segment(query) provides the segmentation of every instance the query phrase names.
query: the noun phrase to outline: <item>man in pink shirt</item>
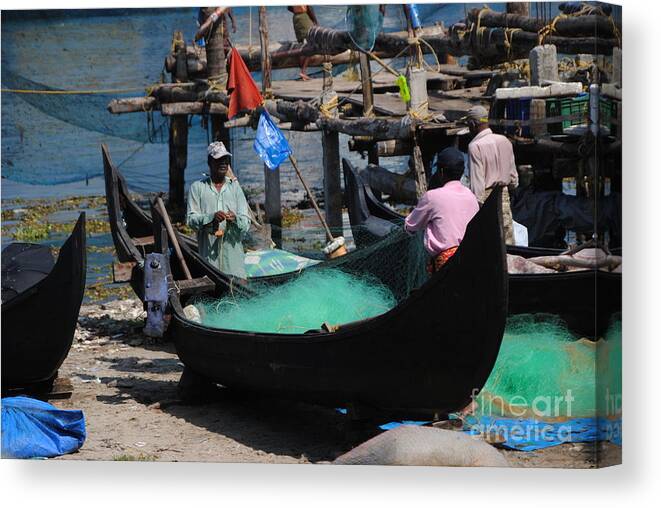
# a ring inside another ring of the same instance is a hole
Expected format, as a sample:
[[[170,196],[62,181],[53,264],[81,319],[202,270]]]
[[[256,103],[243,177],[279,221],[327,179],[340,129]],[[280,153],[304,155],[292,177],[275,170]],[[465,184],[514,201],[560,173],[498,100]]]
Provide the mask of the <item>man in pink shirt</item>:
[[[514,188],[518,186],[518,175],[511,143],[505,136],[493,133],[489,127],[487,109],[481,106],[473,106],[464,119],[474,137],[468,146],[470,187],[480,203],[484,203],[495,186],[502,186]],[[514,244],[513,223],[508,189],[503,189],[502,196],[503,223],[505,240],[507,244]]]
[[[456,251],[464,236],[467,225],[479,209],[479,204],[474,194],[459,181],[464,173],[464,161],[463,154],[455,148],[446,148],[437,155],[437,169],[430,179],[430,189],[420,199],[417,206],[407,217],[405,221],[405,229],[409,232],[415,232],[424,228],[424,247],[432,258],[427,268],[432,273],[438,271],[450,258]]]

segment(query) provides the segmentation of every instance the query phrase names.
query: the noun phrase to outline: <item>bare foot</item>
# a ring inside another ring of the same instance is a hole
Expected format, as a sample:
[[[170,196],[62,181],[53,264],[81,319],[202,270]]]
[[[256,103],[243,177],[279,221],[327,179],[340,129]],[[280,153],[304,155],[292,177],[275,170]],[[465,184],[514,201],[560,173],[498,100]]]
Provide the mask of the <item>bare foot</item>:
[[[302,81],[307,81],[311,79],[307,74],[301,72],[299,75]]]

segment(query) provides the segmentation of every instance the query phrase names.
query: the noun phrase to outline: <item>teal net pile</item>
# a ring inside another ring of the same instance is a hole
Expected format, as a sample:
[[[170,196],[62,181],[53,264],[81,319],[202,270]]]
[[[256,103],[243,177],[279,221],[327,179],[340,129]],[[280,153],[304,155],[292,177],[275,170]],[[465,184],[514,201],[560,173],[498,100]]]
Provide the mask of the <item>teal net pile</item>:
[[[368,318],[386,312],[396,305],[396,300],[389,289],[373,278],[357,277],[338,269],[322,269],[310,271],[281,286],[267,288],[255,297],[225,298],[216,302],[206,301],[197,304],[204,325],[213,327],[236,330],[297,334],[319,329],[322,323],[336,324],[345,323]]]
[[[563,321],[554,316],[545,314],[533,315],[526,314],[509,317],[498,358],[490,376],[482,391],[476,396],[477,416],[497,416],[521,418],[534,418],[551,421],[572,418],[606,416],[602,402],[608,394],[621,394],[621,321],[614,319],[605,337],[595,342],[584,338],[577,339],[567,328]]]
[[[420,235],[412,236],[398,228],[384,238],[360,249],[355,250],[342,257],[305,268],[285,282],[274,284],[251,282],[252,296],[229,295],[219,300],[202,299],[194,303],[198,310],[203,324],[216,328],[260,332],[302,334],[310,330],[319,330],[324,323],[335,326],[383,314],[407,297],[413,289],[421,286],[429,278],[424,265],[427,258]],[[354,228],[354,237],[364,233],[360,228]]]

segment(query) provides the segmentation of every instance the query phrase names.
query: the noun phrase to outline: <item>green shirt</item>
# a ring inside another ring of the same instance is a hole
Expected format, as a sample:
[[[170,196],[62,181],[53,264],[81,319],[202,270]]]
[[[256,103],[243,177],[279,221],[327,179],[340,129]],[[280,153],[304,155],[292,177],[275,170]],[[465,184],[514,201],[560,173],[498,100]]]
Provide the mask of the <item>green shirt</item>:
[[[242,241],[250,226],[249,210],[245,196],[238,182],[227,177],[220,191],[218,191],[210,178],[194,182],[190,187],[188,199],[186,221],[189,226],[197,232],[199,254],[223,273],[245,279],[244,252]],[[219,228],[225,231],[222,237],[215,237],[213,223],[214,215],[217,211],[232,212],[236,215],[236,222],[222,221]]]

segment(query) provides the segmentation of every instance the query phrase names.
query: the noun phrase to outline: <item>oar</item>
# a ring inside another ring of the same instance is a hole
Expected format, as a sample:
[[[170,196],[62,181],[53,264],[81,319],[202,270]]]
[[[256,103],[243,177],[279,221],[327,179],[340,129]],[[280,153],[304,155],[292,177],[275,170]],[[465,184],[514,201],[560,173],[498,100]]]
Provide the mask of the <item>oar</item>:
[[[157,199],[157,204],[160,210],[169,237],[172,243],[184,273],[187,279],[191,281],[192,276],[188,268],[182,253],[178,240],[176,236],[171,222],[163,201],[160,195]]]

